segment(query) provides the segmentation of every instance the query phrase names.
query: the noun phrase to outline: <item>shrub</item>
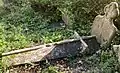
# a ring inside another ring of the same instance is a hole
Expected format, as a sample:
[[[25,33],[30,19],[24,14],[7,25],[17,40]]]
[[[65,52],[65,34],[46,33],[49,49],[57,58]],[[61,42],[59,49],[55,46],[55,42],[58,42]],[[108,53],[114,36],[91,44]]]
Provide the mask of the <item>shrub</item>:
[[[120,69],[120,66],[118,65],[120,65],[117,59],[118,59],[115,55],[112,50],[107,51],[107,50],[103,51],[102,51],[101,55],[100,68],[102,72],[103,73],[111,73],[120,72],[119,67]]]
[[[53,8],[54,11],[54,8],[57,8],[55,12],[52,13],[56,15],[54,16],[53,15],[53,19],[54,17],[57,21],[59,19],[61,19],[59,18],[57,19],[56,19],[56,18],[55,16],[59,17],[61,17],[59,16],[65,15],[66,17],[65,21],[68,21],[68,26],[70,26],[69,28],[77,31],[82,35],[89,35],[90,27],[92,22],[94,18],[97,14],[103,14],[103,10],[104,6],[112,1],[115,1],[113,0],[98,0],[100,1],[96,0],[58,0],[60,1],[56,0],[29,0],[32,6],[34,7],[31,7],[35,10],[39,8],[38,12],[39,10],[39,12],[43,9],[41,8],[45,9],[44,12],[48,11],[49,13],[50,8]],[[59,10],[60,12],[58,16],[58,14]]]

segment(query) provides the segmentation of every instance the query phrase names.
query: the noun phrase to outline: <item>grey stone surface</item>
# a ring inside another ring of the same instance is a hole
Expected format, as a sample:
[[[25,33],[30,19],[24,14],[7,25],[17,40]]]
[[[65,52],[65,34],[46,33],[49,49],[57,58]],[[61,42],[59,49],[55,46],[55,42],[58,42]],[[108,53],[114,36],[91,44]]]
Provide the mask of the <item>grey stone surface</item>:
[[[104,12],[105,14],[104,15],[100,15],[96,16],[93,22],[92,29],[91,28],[92,32],[91,30],[91,35],[95,35],[97,39],[97,40],[102,46],[105,45],[110,45],[111,42],[115,36],[115,35],[117,31],[117,29],[114,25],[113,20],[117,18],[119,16],[119,12],[118,5],[116,2],[111,2],[111,3],[105,6],[104,8]]]
[[[113,49],[116,54],[117,58],[118,56],[118,60],[120,63],[120,45],[113,45]]]
[[[77,39],[70,42],[63,43],[57,44],[53,44],[46,46],[47,45],[43,46],[45,47],[39,48],[36,50],[34,50],[26,52],[15,54],[6,56],[2,58],[2,63],[3,61],[5,65],[6,64],[10,66],[13,65],[17,65],[36,62],[42,61],[48,59],[56,59],[65,57],[74,56],[78,54],[91,54],[96,52],[99,48],[99,44],[97,42],[95,37],[93,37],[89,38],[85,39],[87,38],[82,39],[85,41],[88,46],[88,48],[81,53],[81,52],[82,51],[84,47],[82,45],[80,40],[77,40]],[[70,40],[72,40],[71,38]]]

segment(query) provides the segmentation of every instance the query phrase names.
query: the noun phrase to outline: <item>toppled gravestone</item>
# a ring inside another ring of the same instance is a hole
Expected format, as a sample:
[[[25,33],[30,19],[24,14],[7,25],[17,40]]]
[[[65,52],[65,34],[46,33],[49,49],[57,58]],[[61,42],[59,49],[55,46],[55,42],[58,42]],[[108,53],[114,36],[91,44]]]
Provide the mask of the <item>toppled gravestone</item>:
[[[117,29],[114,25],[113,20],[117,18],[119,16],[119,12],[118,5],[116,2],[111,2],[111,3],[105,6],[104,8],[104,12],[105,14],[104,15],[100,15],[96,16],[93,22],[92,28],[91,31],[91,35],[95,35],[97,40],[101,45],[102,46],[109,46],[111,42],[115,36],[115,35],[117,31]]]
[[[79,39],[69,39],[57,42],[46,44],[41,45],[32,47],[31,48],[27,48],[13,51],[5,53],[2,53],[2,64],[3,62],[5,66],[6,65],[9,67],[10,66],[23,64],[27,64],[41,61],[46,60],[55,59],[67,57],[76,56],[78,54],[84,54],[84,53],[89,55],[95,53],[98,49],[99,51],[99,44],[97,42],[95,37],[93,36],[85,36],[80,38],[84,39],[83,40],[85,44],[86,43],[88,46],[88,48],[86,48],[83,46],[83,42]]]

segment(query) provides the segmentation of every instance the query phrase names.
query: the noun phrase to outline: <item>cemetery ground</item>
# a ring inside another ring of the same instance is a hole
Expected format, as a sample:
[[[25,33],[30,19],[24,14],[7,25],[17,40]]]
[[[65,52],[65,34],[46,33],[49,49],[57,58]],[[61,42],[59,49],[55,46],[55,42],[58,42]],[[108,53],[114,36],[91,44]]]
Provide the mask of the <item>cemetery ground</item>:
[[[79,0],[81,1],[74,0],[60,0],[60,2],[57,0],[54,1],[50,0],[40,0],[40,3],[35,2],[31,2],[31,0],[10,0],[10,1],[14,1],[9,3],[9,0],[8,0],[8,4],[5,5],[5,9],[4,7],[1,8],[0,15],[0,53],[3,53],[15,50],[17,50],[30,47],[34,47],[38,45],[46,44],[51,43],[62,41],[62,40],[74,38],[74,32],[69,30],[70,29],[77,31],[80,36],[90,36],[91,28],[94,18],[98,15],[97,13],[101,14],[104,10],[105,5],[109,4],[112,0],[100,0],[100,2],[97,1],[99,0],[93,0],[93,2],[89,0]],[[46,60],[41,61],[32,63],[31,62],[27,62],[27,64],[17,65],[19,66],[13,66],[7,67],[7,61],[5,64],[5,59],[0,60],[0,73],[119,73],[120,71],[120,65],[118,61],[118,58],[113,50],[113,45],[119,45],[120,43],[120,34],[118,31],[117,33],[109,47],[107,48],[102,47],[97,51],[92,54],[78,54],[74,56],[67,57],[54,59]],[[63,23],[62,18],[62,13],[67,14],[68,18],[63,22],[69,23],[73,23],[67,26]],[[13,59],[16,56],[12,56]],[[101,13],[99,10],[101,10],[102,9]],[[38,5],[36,4],[40,4],[40,6]],[[93,46],[95,45],[90,45]]]

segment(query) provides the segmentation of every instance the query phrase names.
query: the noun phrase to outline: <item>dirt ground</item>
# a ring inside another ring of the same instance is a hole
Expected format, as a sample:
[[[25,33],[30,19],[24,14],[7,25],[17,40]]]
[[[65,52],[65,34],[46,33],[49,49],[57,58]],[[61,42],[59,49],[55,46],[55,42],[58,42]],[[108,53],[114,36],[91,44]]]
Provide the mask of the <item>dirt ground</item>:
[[[99,57],[99,53],[97,53],[91,56],[78,56],[67,58],[63,58],[55,60],[51,60],[47,61],[47,60],[45,61],[34,63],[29,64],[25,65],[16,66],[12,67],[7,71],[10,73],[49,73],[49,72],[45,72],[45,70],[46,70],[50,67],[55,67],[55,71],[62,73],[100,73],[99,64],[100,59]],[[52,73],[53,73],[55,72],[50,72]]]

